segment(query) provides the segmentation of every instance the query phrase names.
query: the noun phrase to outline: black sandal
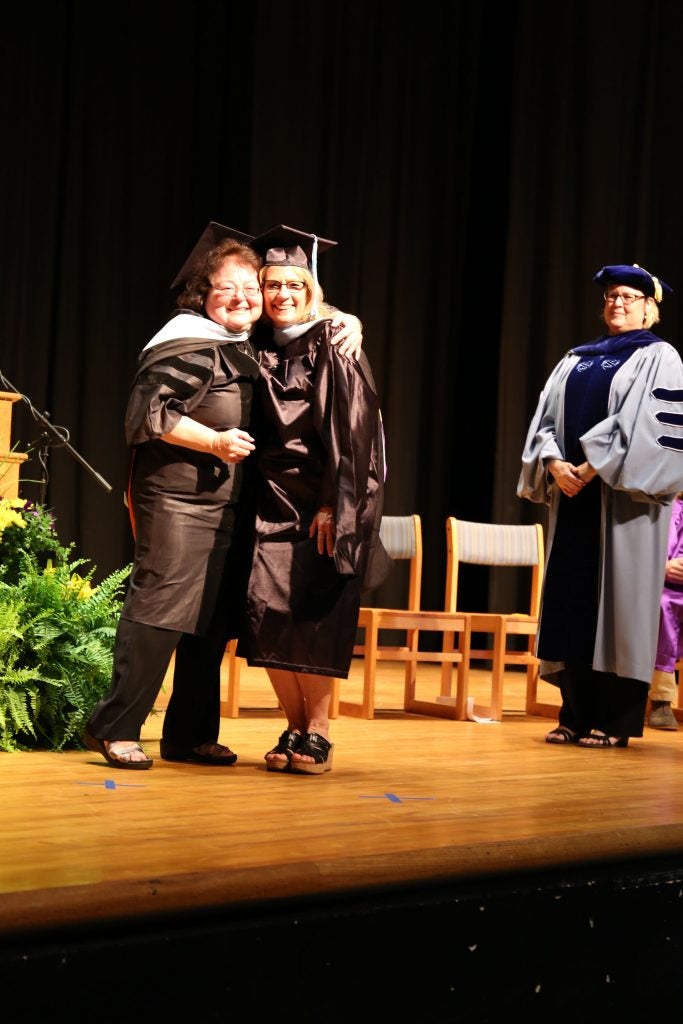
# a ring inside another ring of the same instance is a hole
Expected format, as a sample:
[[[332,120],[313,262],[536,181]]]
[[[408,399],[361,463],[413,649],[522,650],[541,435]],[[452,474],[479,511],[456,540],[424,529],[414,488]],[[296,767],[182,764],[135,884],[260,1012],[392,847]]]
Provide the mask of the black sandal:
[[[584,748],[594,748],[598,749],[611,748],[623,748],[628,746],[629,737],[612,737],[599,731],[592,730],[589,736],[583,738],[578,741],[578,745]]]
[[[304,737],[299,733],[292,731],[285,730],[281,734],[275,747],[267,753],[264,757],[268,771],[286,772],[290,771],[292,753],[299,750],[303,742]],[[287,760],[274,760],[269,756],[275,754],[284,754]]]
[[[560,725],[548,733],[545,738],[546,743],[559,745],[574,744],[578,743],[579,739],[579,734],[574,732],[565,726]]]
[[[229,747],[219,743],[211,743],[201,744],[196,748],[180,746],[169,741],[162,739],[160,743],[160,755],[162,759],[168,761],[222,767],[235,765],[238,755],[231,751]],[[203,752],[201,747],[210,747],[210,750]]]
[[[310,762],[297,759],[291,761],[291,771],[300,774],[321,774],[332,769],[332,765],[334,745],[317,733],[306,733],[302,743],[297,752],[300,755],[312,757],[314,761]]]

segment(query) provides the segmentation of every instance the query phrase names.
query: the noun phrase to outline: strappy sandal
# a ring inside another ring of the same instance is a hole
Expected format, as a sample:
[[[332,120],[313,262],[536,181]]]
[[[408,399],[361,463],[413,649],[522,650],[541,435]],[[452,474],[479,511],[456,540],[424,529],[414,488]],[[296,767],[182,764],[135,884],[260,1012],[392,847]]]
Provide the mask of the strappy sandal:
[[[264,757],[268,771],[286,772],[290,771],[292,753],[299,750],[303,742],[304,738],[301,734],[294,731],[285,730],[281,734],[275,747],[268,751]],[[274,759],[271,755],[285,755],[285,759]]]
[[[332,765],[334,745],[317,733],[308,733],[303,737],[303,741],[297,753],[299,757],[291,759],[291,772],[301,774],[321,774],[330,770]],[[300,756],[308,756],[315,759],[312,761],[301,761]]]
[[[592,730],[589,736],[579,739],[578,745],[584,748],[594,748],[598,749],[611,748],[623,748],[628,746],[629,737],[611,737],[599,731]]]
[[[228,747],[222,744],[209,742],[202,744],[195,748],[180,746],[169,741],[162,739],[160,743],[160,756],[167,761],[222,767],[235,765],[238,756]]]
[[[566,727],[560,725],[548,733],[545,738],[546,743],[559,745],[574,744],[578,743],[579,739],[579,735]]]
[[[87,732],[83,736],[84,745],[89,749],[102,755],[110,766],[114,768],[130,770],[145,770],[151,768],[154,760],[147,756],[138,742],[114,741],[106,741],[93,736]],[[144,760],[131,760],[131,755],[137,752],[144,754]]]

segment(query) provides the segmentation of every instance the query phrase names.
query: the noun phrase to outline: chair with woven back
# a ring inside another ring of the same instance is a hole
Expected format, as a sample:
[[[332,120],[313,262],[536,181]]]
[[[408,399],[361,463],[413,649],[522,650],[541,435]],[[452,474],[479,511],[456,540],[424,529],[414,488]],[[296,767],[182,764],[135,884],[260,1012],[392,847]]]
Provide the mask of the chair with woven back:
[[[448,517],[446,523],[447,545],[447,564],[445,606],[447,611],[465,610],[469,615],[472,637],[468,669],[475,662],[482,661],[491,665],[490,717],[500,721],[503,714],[503,689],[506,666],[526,666],[525,708],[527,713],[556,717],[557,707],[539,703],[537,697],[539,661],[534,654],[539,620],[541,594],[544,570],[544,536],[541,524],[526,525],[473,522]],[[461,608],[458,592],[459,568],[464,563],[486,567],[528,569],[528,599],[523,610],[502,613]],[[456,697],[457,717],[462,720],[467,717],[469,674],[468,670],[464,677],[464,685]],[[515,638],[525,638],[521,644]]]
[[[395,608],[362,606],[359,611],[358,628],[363,634],[363,641],[354,647],[354,654],[363,658],[362,696],[360,702],[340,698],[340,681],[336,681],[332,701],[334,712],[371,720],[376,716],[375,694],[378,661],[405,662],[403,701],[403,711],[451,718],[455,717],[451,708],[436,701],[418,699],[416,693],[418,664],[425,663],[443,665],[441,695],[450,695],[452,671],[455,665],[459,674],[464,673],[469,648],[469,620],[463,614],[421,610],[422,562],[422,529],[420,515],[414,514],[407,516],[384,516],[381,523],[380,535],[387,551],[394,561],[406,560],[409,564],[407,591],[403,607]],[[439,634],[438,650],[424,650],[420,639],[424,633]],[[391,643],[398,636],[404,643]]]

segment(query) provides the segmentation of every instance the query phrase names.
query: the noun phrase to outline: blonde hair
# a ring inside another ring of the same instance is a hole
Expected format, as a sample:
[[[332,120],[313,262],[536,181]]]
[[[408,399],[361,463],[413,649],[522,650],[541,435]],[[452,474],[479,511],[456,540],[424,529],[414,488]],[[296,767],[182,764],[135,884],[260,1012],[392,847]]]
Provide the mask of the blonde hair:
[[[660,312],[659,303],[652,297],[646,297],[643,326],[648,329],[660,322]]]

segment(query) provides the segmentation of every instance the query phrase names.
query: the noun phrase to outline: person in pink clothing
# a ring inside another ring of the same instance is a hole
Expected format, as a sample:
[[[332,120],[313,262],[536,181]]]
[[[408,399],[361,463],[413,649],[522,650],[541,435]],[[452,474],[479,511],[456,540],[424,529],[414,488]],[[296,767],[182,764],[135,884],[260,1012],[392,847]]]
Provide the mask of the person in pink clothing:
[[[683,491],[674,499],[670,524],[665,580],[661,601],[659,635],[654,672],[650,689],[650,712],[648,723],[650,727],[674,731],[679,727],[672,706],[677,697],[675,665],[683,655],[683,522]]]

